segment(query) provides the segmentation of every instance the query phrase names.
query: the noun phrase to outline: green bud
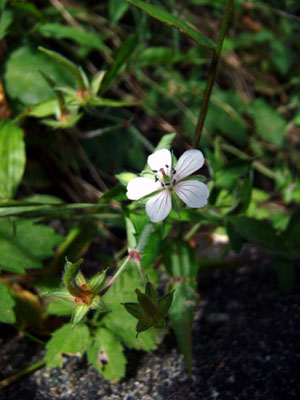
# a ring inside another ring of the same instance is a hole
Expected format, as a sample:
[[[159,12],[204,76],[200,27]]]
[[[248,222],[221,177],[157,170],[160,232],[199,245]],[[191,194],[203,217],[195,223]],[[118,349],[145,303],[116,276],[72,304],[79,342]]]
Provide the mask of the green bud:
[[[71,319],[72,327],[73,327],[82,321],[82,320],[88,312],[89,310],[89,306],[85,304],[79,304],[75,306],[74,309],[72,316],[72,321]]]
[[[99,310],[105,312],[107,311],[107,308],[105,304],[99,295],[96,295],[93,299],[90,304],[90,308]]]
[[[133,173],[129,172],[125,172],[115,175],[118,180],[119,180],[121,184],[125,186],[133,179],[137,177],[137,175]]]
[[[106,275],[106,271],[101,271],[95,275],[88,281],[88,285],[90,289],[93,293],[98,293],[101,289],[105,280]]]
[[[95,74],[92,80],[91,85],[92,94],[97,95],[98,91],[100,90],[101,84],[103,80],[105,73],[105,71],[99,71],[99,72]]]

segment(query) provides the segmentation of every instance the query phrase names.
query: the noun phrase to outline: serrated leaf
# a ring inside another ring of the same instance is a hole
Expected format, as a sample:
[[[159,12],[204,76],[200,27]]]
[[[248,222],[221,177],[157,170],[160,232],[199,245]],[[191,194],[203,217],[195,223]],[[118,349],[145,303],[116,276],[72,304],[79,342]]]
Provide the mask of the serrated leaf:
[[[168,312],[173,300],[173,297],[175,289],[168,293],[160,299],[159,298],[158,310],[164,315],[166,315]]]
[[[0,282],[0,297],[1,301],[0,314],[0,322],[8,323],[12,324],[15,323],[16,319],[13,307],[14,309],[15,302],[12,296],[10,295],[8,287]]]
[[[47,368],[61,367],[63,363],[63,353],[67,353],[72,355],[79,354],[81,357],[87,349],[90,343],[90,336],[88,327],[84,324],[78,325],[72,329],[71,324],[66,324],[62,326],[62,327],[55,331],[51,338],[48,342],[46,346],[46,350],[45,359],[47,364]]]
[[[16,220],[16,221],[6,218],[2,218],[0,221],[0,267],[5,270],[18,273],[24,273],[25,269],[30,268],[40,268],[42,265],[42,260],[52,256],[54,251],[53,248],[59,244],[62,241],[63,237],[55,232],[53,228],[44,225],[36,224],[34,220]]]
[[[212,40],[201,34],[190,26],[164,9],[160,7],[152,5],[141,0],[125,0],[129,3],[141,9],[154,18],[178,30],[182,33],[196,41],[200,45],[212,49],[216,49],[216,45]]]
[[[0,122],[0,199],[9,199],[13,197],[22,178],[24,171],[26,160],[24,137],[24,133],[22,129],[9,120],[4,120]]]
[[[147,330],[153,326],[153,320],[151,318],[146,316],[147,317],[145,317],[137,322],[136,327],[137,334],[141,332],[143,332]]]
[[[88,360],[104,377],[106,379],[113,382],[117,381],[125,376],[126,359],[123,352],[123,347],[122,345],[114,333],[104,328],[99,328],[95,333],[94,338],[89,347],[87,352]]]

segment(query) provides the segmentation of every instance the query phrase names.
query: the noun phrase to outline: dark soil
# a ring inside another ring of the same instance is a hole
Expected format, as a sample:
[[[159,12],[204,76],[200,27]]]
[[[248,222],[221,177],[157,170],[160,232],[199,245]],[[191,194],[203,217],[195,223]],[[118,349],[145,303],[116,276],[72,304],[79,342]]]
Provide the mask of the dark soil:
[[[287,400],[300,398],[300,344],[299,340],[300,326],[299,275],[293,292],[289,294],[282,293],[278,290],[272,266],[272,258],[261,250],[250,247],[243,256],[247,258],[246,264],[234,270],[218,270],[209,278],[199,284],[201,299],[193,330],[194,342],[193,374],[189,376],[185,371],[183,358],[176,346],[176,342],[172,334],[168,335],[160,348],[150,353],[131,351],[127,353],[128,359],[127,377],[118,383],[112,384],[106,382],[92,366],[87,366],[85,359],[75,357],[65,358],[64,366],[49,371],[44,368],[19,380],[0,391],[0,400],[30,399],[35,400],[70,399],[83,400],[88,399],[161,400],[165,399],[186,400],[218,400]],[[23,337],[19,336],[6,341],[0,348],[0,380],[43,358],[43,348]]]

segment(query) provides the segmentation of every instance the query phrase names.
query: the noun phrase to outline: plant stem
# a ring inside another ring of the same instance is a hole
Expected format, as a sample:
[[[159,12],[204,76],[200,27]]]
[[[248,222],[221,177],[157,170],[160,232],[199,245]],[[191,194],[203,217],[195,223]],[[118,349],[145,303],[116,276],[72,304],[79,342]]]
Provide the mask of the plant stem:
[[[36,370],[42,367],[46,364],[46,361],[44,359],[33,364],[18,372],[14,375],[7,378],[1,381],[0,382],[0,390],[17,380],[23,376]]]
[[[209,69],[208,78],[204,92],[203,97],[202,103],[200,111],[196,128],[195,135],[194,143],[193,147],[197,148],[200,140],[206,116],[209,102],[215,80],[218,64],[222,49],[223,44],[227,30],[229,20],[231,16],[233,5],[234,0],[227,0],[227,2],[224,15],[222,20],[221,27],[217,43],[217,48],[213,52],[211,63]]]
[[[46,342],[45,342],[34,336],[29,333],[21,328],[22,327],[17,327],[15,328],[24,334],[24,336],[26,336],[33,341],[35,341],[35,342],[44,346],[46,345]]]

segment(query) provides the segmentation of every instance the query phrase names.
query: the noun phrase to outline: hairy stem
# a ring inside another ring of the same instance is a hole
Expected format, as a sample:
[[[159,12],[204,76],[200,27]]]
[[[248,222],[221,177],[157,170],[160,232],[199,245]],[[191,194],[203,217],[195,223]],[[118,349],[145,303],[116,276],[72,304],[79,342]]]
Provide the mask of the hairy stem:
[[[41,360],[41,361],[35,363],[16,373],[16,374],[9,377],[1,381],[0,382],[0,389],[2,389],[20,378],[25,375],[30,373],[42,367],[46,364],[46,361],[45,360]]]
[[[234,0],[227,0],[227,2],[225,10],[217,43],[217,47],[214,51],[212,57],[211,63],[209,69],[208,78],[204,92],[203,97],[202,103],[200,111],[196,128],[195,135],[194,143],[193,147],[197,148],[200,140],[205,120],[212,91],[216,76],[217,69],[219,60],[221,53],[223,44],[227,30],[228,24],[231,16],[233,5]]]

